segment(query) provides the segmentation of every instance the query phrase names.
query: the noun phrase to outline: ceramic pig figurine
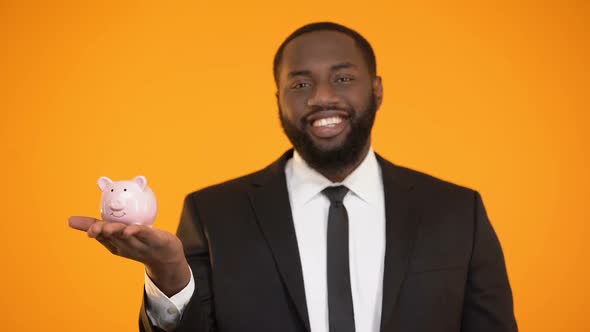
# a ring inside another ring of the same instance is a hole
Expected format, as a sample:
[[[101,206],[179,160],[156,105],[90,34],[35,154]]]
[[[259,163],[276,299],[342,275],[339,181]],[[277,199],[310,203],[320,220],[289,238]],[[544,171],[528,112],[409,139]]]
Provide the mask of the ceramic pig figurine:
[[[133,180],[113,181],[107,177],[102,176],[98,180],[98,186],[102,192],[101,205],[101,216],[103,220],[128,224],[138,224],[150,226],[153,224],[157,213],[157,202],[154,193],[147,185],[147,179],[143,176],[137,176]]]

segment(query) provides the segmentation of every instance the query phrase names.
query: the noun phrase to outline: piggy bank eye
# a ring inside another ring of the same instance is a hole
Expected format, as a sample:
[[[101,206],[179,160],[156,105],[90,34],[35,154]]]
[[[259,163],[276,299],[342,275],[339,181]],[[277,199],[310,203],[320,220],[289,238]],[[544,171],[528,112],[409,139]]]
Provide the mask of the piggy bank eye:
[[[115,189],[111,189],[111,192],[115,191],[113,190]]]
[[[127,189],[124,189],[124,191],[127,191]]]

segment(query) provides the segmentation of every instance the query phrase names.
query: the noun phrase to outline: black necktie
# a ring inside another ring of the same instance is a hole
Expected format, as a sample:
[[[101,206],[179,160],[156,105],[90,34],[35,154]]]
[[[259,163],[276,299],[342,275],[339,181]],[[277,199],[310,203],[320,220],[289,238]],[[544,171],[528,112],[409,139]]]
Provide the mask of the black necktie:
[[[329,332],[355,332],[354,317],[354,313],[351,290],[349,263],[348,217],[346,209],[342,202],[349,189],[344,186],[324,188],[323,193],[331,202],[329,210],[327,233],[327,271],[329,322]]]

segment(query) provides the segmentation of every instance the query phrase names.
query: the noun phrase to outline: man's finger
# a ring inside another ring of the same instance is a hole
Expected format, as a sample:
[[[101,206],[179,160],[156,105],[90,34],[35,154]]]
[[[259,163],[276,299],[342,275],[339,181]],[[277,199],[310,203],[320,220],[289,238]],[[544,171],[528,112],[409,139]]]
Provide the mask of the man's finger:
[[[117,255],[119,254],[119,250],[118,249],[110,240],[105,239],[101,236],[99,236],[95,239],[99,242],[111,252],[112,254]]]
[[[94,218],[90,217],[80,216],[70,216],[68,220],[68,225],[72,228],[83,231],[88,231],[89,228],[98,220]]]
[[[136,238],[132,237],[126,239],[122,239],[119,237],[115,236],[110,239],[111,244],[112,244],[119,249],[118,254],[124,257],[138,261],[144,262],[146,257],[154,253],[148,251],[146,246],[138,240]]]
[[[101,235],[102,229],[108,222],[101,221],[97,221],[91,225],[88,230],[87,233],[90,238],[95,238],[100,235]]]
[[[133,226],[128,226],[123,232],[119,232],[112,238],[116,241],[120,241],[124,242],[135,250],[139,252],[146,252],[149,248],[146,244],[142,242],[133,234],[125,234],[127,233],[127,229]]]
[[[161,237],[157,234],[156,230],[150,227],[146,226],[138,225],[134,225],[131,232],[124,232],[124,235],[132,235],[136,237],[140,241],[146,245],[151,247],[152,246],[157,245],[161,242]]]
[[[141,226],[133,224],[134,225],[129,225],[124,231],[122,235],[123,236],[125,237],[134,236],[140,231],[143,226]]]
[[[107,223],[103,226],[101,234],[104,236],[109,238],[117,235],[118,234],[123,232],[123,230],[128,226],[125,224],[113,222],[108,222],[110,223]]]

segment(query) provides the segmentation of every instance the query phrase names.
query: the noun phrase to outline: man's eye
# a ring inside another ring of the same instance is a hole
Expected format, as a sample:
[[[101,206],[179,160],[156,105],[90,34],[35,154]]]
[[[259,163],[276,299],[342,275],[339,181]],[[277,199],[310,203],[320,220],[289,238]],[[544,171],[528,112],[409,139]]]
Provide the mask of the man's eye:
[[[291,86],[293,87],[290,88],[295,89],[300,89],[305,88],[310,86],[310,83],[306,82],[299,82],[301,83],[297,83]]]
[[[337,82],[346,83],[350,82],[354,80],[352,77],[348,77],[344,76],[346,77],[338,77],[336,80]]]

